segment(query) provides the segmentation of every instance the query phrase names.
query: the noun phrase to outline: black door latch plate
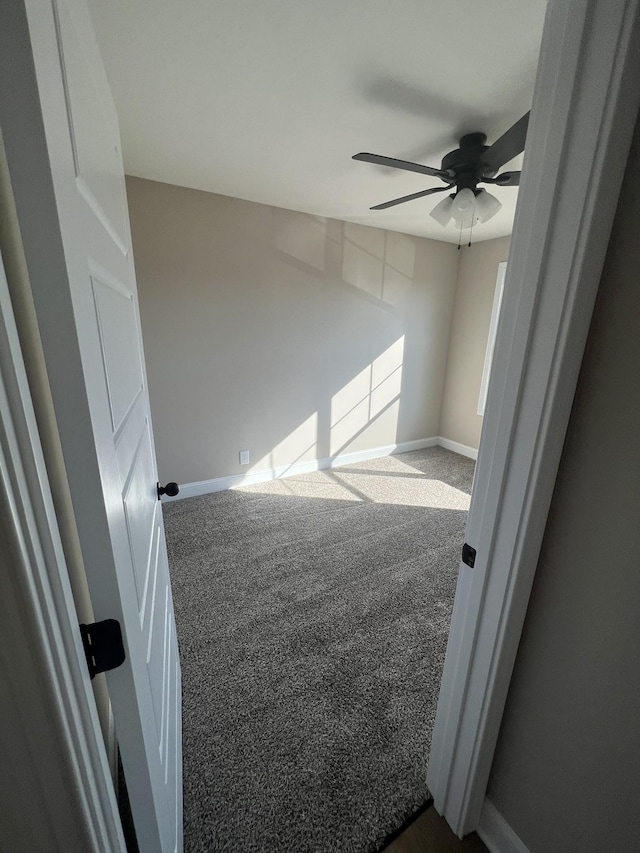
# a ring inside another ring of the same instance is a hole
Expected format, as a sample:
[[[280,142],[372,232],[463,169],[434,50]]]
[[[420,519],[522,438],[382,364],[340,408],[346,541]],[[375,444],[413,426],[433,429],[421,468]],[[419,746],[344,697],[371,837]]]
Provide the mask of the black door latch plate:
[[[96,674],[113,669],[121,665],[126,658],[123,642],[121,628],[119,622],[114,619],[108,619],[89,624],[80,624],[80,630],[91,680]]]
[[[462,561],[470,567],[474,567],[476,555],[476,550],[465,542],[462,549]]]

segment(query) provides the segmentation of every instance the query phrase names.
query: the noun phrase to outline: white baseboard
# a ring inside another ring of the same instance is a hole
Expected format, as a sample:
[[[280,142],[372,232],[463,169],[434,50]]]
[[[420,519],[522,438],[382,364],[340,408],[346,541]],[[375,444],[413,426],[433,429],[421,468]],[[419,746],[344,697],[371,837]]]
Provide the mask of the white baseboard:
[[[478,453],[478,449],[460,443],[443,437],[438,437],[437,442],[438,445],[444,448],[476,460]]]
[[[531,853],[527,847],[518,836],[490,800],[485,799],[477,831],[479,836],[491,853]]]
[[[168,502],[226,490],[242,486],[251,485],[315,471],[328,469],[372,459],[435,446],[439,446],[473,459],[478,458],[476,449],[442,437],[432,437],[358,451],[339,454],[335,456],[309,460],[290,464],[196,482],[181,484],[179,495],[174,498],[163,496],[162,500]]]
[[[280,466],[180,485],[180,494],[174,498],[163,496],[161,501],[168,502],[216,492],[243,486],[256,484],[314,471],[338,467],[344,465],[435,446],[442,441],[437,437],[416,440],[359,451],[344,453],[331,457],[316,459]]]

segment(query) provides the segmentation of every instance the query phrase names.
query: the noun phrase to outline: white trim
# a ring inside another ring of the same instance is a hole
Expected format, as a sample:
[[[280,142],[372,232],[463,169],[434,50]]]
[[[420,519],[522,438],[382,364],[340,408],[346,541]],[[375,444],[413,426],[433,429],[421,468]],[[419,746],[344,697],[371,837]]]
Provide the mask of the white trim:
[[[476,460],[478,455],[478,449],[465,445],[456,441],[442,437],[438,437],[437,442],[438,446],[470,458]]]
[[[640,0],[604,4],[593,0],[551,0],[547,11],[519,199],[509,255],[506,285],[466,535],[477,554],[474,568],[461,564],[427,775],[436,808],[460,838],[477,827],[544,531],[572,402],[640,99]]]
[[[343,453],[335,456],[309,460],[227,476],[189,483],[181,485],[179,495],[174,497],[162,496],[162,502],[170,502],[244,486],[252,485],[316,471],[330,469],[345,465],[435,446],[441,441],[437,437],[433,437],[358,451]]]
[[[3,674],[0,707],[4,736],[0,761],[11,798],[0,804],[0,821],[11,827],[13,843],[23,849],[34,849],[42,845],[44,832],[53,847],[63,849],[83,838],[83,850],[107,853],[126,850],[106,753],[88,673],[47,474],[4,269],[0,258],[0,513],[4,559],[0,577],[0,670]]]
[[[496,338],[498,320],[502,302],[507,264],[504,260],[498,264],[498,270],[487,341],[477,409],[477,414],[484,417],[490,375]]]
[[[477,832],[480,837],[491,853],[530,853],[529,849],[522,841],[489,799],[485,799],[478,826]]]

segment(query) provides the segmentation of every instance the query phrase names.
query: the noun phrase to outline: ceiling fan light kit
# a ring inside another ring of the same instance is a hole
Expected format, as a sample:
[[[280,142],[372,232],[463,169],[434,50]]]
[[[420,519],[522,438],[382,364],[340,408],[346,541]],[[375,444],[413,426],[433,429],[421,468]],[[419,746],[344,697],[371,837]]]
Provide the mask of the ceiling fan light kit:
[[[481,189],[476,192],[475,199],[475,211],[479,222],[482,223],[486,222],[498,213],[502,206],[501,202],[492,194],[484,189]]]
[[[433,209],[430,214],[438,223],[444,227],[450,222],[452,215],[453,202],[455,195],[451,194],[437,204]]]
[[[469,188],[463,188],[458,191],[455,196],[452,205],[452,215],[456,223],[462,227],[467,227],[467,223],[471,226],[475,212],[475,198],[473,190]]]
[[[482,223],[486,222],[499,212],[502,206],[501,202],[492,194],[483,189],[476,190],[473,199],[470,199],[468,194],[473,191],[464,188],[457,194],[451,194],[437,204],[430,213],[431,217],[445,228],[453,218],[457,226],[464,228],[469,227],[475,221]]]
[[[520,171],[498,173],[501,167],[524,150],[529,117],[527,113],[490,146],[486,145],[486,135],[480,132],[470,133],[461,137],[458,149],[450,152],[443,158],[440,169],[393,158],[367,153],[355,154],[352,159],[440,178],[447,186],[431,188],[374,206],[371,210],[381,210],[435,193],[456,190],[437,204],[430,215],[445,228],[453,218],[457,228],[470,228],[476,222],[484,223],[496,215],[502,206],[499,200],[483,188],[478,188],[478,183],[489,183],[499,186],[519,186]]]

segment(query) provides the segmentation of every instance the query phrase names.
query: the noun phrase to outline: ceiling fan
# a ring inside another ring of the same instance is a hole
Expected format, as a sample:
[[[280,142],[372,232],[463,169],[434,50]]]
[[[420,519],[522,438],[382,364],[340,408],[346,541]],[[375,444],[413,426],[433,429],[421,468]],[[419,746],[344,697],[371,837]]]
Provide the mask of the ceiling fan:
[[[376,205],[370,210],[381,210],[432,194],[454,190],[451,194],[437,204],[430,215],[444,227],[452,220],[461,228],[471,227],[475,221],[486,222],[499,211],[502,205],[499,200],[485,189],[477,187],[479,183],[493,184],[499,186],[519,186],[521,171],[509,171],[498,174],[500,167],[511,160],[524,150],[529,118],[528,112],[490,146],[486,145],[486,135],[481,132],[470,133],[461,137],[458,148],[445,156],[439,169],[389,157],[368,153],[355,154],[352,159],[437,177],[445,182],[446,186],[432,188]]]

